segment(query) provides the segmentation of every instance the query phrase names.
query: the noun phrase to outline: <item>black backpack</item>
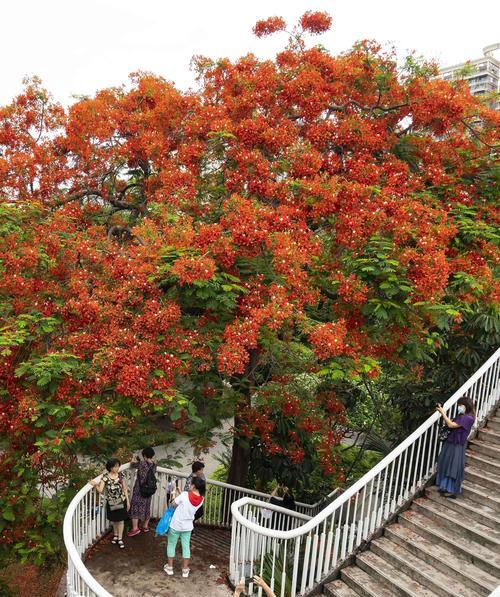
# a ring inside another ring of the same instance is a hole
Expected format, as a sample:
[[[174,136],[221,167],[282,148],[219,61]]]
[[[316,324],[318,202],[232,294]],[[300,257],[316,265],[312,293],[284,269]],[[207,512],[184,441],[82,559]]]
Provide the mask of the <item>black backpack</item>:
[[[148,469],[145,481],[142,485],[139,481],[139,490],[142,497],[146,498],[150,497],[156,493],[157,487],[157,480],[154,471],[154,465],[151,465]]]

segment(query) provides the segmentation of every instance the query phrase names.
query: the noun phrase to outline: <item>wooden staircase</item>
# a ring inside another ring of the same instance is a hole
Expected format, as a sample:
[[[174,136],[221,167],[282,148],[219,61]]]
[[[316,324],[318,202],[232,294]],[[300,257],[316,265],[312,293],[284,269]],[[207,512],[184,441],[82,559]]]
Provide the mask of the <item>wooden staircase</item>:
[[[488,596],[500,583],[500,417],[495,414],[479,432],[476,439],[471,440],[467,455],[463,493],[455,500],[441,497],[436,487],[427,487],[425,497],[415,499],[410,508],[399,515],[396,521],[385,528],[381,537],[371,541],[366,550],[356,554],[355,564],[341,569],[339,578],[323,586],[323,594],[332,597],[435,597],[465,597]]]

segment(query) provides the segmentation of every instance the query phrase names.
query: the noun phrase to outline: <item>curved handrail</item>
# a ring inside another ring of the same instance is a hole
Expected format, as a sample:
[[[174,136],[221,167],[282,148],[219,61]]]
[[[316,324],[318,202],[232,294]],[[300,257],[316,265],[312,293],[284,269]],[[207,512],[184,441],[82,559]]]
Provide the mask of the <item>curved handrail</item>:
[[[78,575],[83,581],[89,589],[101,597],[113,597],[89,572],[76,548],[73,538],[73,517],[78,506],[83,499],[93,488],[91,484],[87,483],[78,491],[71,501],[66,511],[63,524],[63,536],[65,545],[69,559],[75,568]],[[211,479],[207,479],[207,484],[223,488],[227,490],[232,490],[245,493],[268,500],[272,495],[254,490],[248,489]],[[159,466],[157,472],[179,478],[186,478],[190,475],[177,470]],[[266,503],[267,509],[290,515],[290,511],[280,506]],[[297,511],[292,514],[297,518],[307,521],[312,517]],[[134,470],[131,462],[123,464],[120,468],[120,472]],[[321,501],[312,505],[300,502],[296,502],[297,505],[307,509],[311,509],[317,506]],[[99,481],[103,474],[99,474],[94,480]],[[253,502],[260,504],[264,503],[253,498]]]
[[[73,516],[78,505],[84,496],[91,491],[92,486],[88,483],[79,490],[70,503],[65,514],[63,525],[63,536],[65,545],[69,558],[75,567],[79,575],[90,589],[101,597],[113,597],[90,573],[84,564],[73,542],[72,529],[72,524]],[[101,475],[99,475],[96,480],[100,479]]]
[[[233,516],[239,523],[253,531],[266,536],[285,540],[292,539],[306,534],[320,524],[360,491],[373,479],[393,462],[440,418],[439,412],[435,412],[400,444],[356,482],[347,489],[337,498],[302,526],[287,531],[270,529],[249,520],[240,513],[240,508],[246,504],[262,506],[261,502],[256,504],[251,498],[242,498],[231,505],[231,512]],[[464,393],[468,391],[471,387],[500,355],[500,348],[493,354],[443,405],[444,410],[448,411]]]

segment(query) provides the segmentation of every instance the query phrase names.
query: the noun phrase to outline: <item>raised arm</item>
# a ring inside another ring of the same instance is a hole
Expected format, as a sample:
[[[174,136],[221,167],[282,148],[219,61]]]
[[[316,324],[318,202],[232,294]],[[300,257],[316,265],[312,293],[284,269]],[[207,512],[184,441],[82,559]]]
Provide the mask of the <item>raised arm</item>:
[[[276,597],[276,595],[262,578],[258,576],[254,576],[253,579],[256,585],[262,588],[267,597]]]
[[[438,405],[435,410],[438,410],[442,416],[445,423],[448,427],[452,429],[458,428],[461,426],[460,425],[452,421],[446,414],[442,406]]]
[[[95,488],[98,493],[103,493],[104,489],[104,481],[102,478],[98,481],[94,480],[96,479],[91,479],[89,482],[90,485]]]
[[[123,476],[120,477],[121,482],[124,492],[127,505],[127,510],[131,509],[130,508],[130,502],[128,488]]]
[[[241,593],[243,593],[245,589],[245,578],[242,578],[238,584],[239,585],[236,585],[233,597],[240,597]]]

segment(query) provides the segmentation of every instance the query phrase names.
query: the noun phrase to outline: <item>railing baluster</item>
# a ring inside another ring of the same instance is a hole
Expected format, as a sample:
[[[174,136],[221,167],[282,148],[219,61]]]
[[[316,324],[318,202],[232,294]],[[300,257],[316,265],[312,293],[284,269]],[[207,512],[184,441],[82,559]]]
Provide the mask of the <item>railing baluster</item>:
[[[425,460],[425,458],[421,456],[420,460],[419,473],[419,486],[421,486],[423,481],[423,468]],[[425,448],[426,442],[426,438],[428,437],[429,429],[427,429],[424,433],[422,437],[422,444]],[[425,454],[425,451],[423,451],[423,454]]]
[[[292,576],[291,589],[291,593],[290,597],[296,597],[298,577],[299,560],[300,552],[301,536],[295,537],[295,546],[294,555]],[[261,569],[261,576],[262,574],[262,567]]]
[[[398,490],[400,474],[402,455],[401,453],[397,458],[398,463],[396,475],[394,482],[394,487],[391,511],[391,513],[395,512],[397,508],[398,500]]]
[[[319,541],[318,559],[316,569],[316,580],[318,583],[322,575],[322,570],[324,559],[325,554],[326,534],[326,518],[323,524],[323,529],[320,536]]]
[[[285,597],[286,583],[287,574],[286,571],[287,546],[288,542],[286,539],[282,545],[283,549],[282,557],[283,567],[282,565],[281,586],[280,597]]]
[[[347,505],[346,520],[343,526],[342,538],[342,542],[341,561],[345,558],[347,547],[347,542],[349,530],[350,529],[349,522],[351,503],[352,498],[348,500]],[[340,520],[339,523],[340,525]]]
[[[355,533],[358,523],[358,514],[359,516],[358,507],[358,503],[360,492],[356,493],[355,501],[353,511],[353,521],[351,525],[349,540],[349,546],[348,548],[350,553],[352,550],[354,545]]]
[[[373,491],[374,479],[372,479],[370,485],[367,511],[365,517],[364,531],[362,537],[365,541],[368,536],[371,523],[371,510],[373,498]]]
[[[339,550],[340,540],[342,529],[342,517],[343,513],[344,503],[343,503],[340,508],[339,516],[337,522],[335,529],[335,537],[333,549],[332,559],[332,563],[330,568],[334,568],[338,560],[338,556]],[[335,521],[335,511],[332,515],[332,525]]]
[[[332,556],[332,551],[334,539],[335,537],[334,528],[335,512],[330,517],[330,525],[328,534],[327,539],[326,550],[322,574],[325,575],[329,569]]]
[[[391,505],[392,486],[393,476],[395,465],[395,460],[393,460],[390,466],[391,466],[391,470],[387,490],[387,496],[385,508],[384,518],[387,519],[389,516]]]
[[[362,540],[362,536],[364,529],[364,511],[365,503],[366,499],[367,485],[365,485],[362,490],[361,511],[359,517],[359,522],[357,526],[357,532],[356,545],[359,546]]]

